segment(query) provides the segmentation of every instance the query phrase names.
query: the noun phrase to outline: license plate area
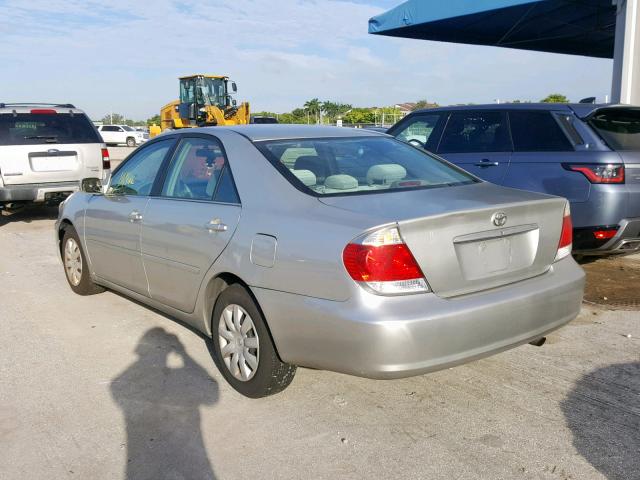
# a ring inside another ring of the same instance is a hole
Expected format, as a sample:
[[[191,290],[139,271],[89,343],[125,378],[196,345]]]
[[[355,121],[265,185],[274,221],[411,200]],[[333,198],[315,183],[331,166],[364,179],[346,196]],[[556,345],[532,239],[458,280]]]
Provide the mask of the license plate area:
[[[539,228],[532,228],[525,231],[497,231],[487,232],[484,237],[480,233],[454,239],[454,243],[456,254],[463,277],[467,280],[476,280],[494,277],[528,268],[534,263],[538,248],[539,234]]]
[[[44,152],[33,152],[29,153],[29,158],[31,170],[35,172],[75,171],[78,167],[77,153],[74,151],[56,151],[54,148],[52,151]]]

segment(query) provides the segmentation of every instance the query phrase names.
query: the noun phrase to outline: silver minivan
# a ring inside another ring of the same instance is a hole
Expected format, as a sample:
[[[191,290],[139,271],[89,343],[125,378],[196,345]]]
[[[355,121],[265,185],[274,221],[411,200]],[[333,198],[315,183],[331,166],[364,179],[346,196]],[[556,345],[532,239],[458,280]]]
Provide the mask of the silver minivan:
[[[29,103],[14,104],[0,103],[0,208],[11,210],[32,203],[55,205],[77,190],[81,179],[95,176],[105,181],[110,177],[110,162],[108,150],[92,123],[83,111],[70,104],[51,104]]]

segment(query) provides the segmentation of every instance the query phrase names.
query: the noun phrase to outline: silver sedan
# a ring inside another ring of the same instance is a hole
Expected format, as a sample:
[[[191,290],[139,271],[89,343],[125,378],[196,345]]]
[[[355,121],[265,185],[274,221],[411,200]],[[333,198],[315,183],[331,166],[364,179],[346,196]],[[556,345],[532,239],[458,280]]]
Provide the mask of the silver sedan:
[[[572,227],[568,203],[565,199],[495,186],[417,148],[370,130],[282,125],[253,125],[179,130],[158,137],[136,150],[115,170],[107,186],[91,178],[61,206],[55,236],[70,287],[85,296],[111,288],[187,323],[212,338],[214,359],[224,377],[238,392],[253,398],[280,392],[292,381],[297,365],[380,379],[416,375],[456,365],[535,340],[572,320],[580,310],[585,276],[571,256]]]

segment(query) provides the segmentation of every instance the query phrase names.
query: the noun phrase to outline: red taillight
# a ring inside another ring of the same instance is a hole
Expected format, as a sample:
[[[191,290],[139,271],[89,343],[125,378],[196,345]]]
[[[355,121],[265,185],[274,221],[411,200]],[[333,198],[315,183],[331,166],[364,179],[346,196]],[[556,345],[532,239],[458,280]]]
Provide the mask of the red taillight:
[[[415,293],[428,291],[426,281],[420,268],[408,247],[402,240],[397,228],[393,227],[380,230],[359,238],[346,246],[343,252],[343,262],[347,271],[352,279],[380,294],[396,294]]]
[[[617,233],[617,229],[609,229],[607,230],[597,230],[593,232],[594,237],[598,240],[607,240],[613,238]]]
[[[344,249],[343,258],[346,269],[352,278],[357,281],[372,282],[380,282],[409,280],[423,277],[422,273],[407,246],[403,244],[375,246],[354,244],[350,244]]]
[[[102,166],[104,170],[110,169],[110,157],[109,152],[107,148],[103,148],[101,149],[102,157]]]
[[[573,229],[571,220],[569,203],[567,203],[565,207],[563,216],[561,233],[556,256],[556,261],[557,261],[571,254],[572,247]]]
[[[31,109],[30,112],[32,114],[57,114],[57,111],[53,109]]]
[[[618,164],[602,164],[600,165],[592,164],[590,165],[566,165],[565,168],[574,171],[582,173],[591,183],[610,184],[620,184],[625,182],[625,172],[624,165]]]

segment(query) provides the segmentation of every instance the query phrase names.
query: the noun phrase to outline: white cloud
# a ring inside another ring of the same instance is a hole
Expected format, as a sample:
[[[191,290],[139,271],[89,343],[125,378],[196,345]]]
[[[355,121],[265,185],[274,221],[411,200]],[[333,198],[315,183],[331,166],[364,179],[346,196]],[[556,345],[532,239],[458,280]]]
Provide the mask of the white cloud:
[[[219,0],[212,2],[165,0],[142,2],[115,0],[109,3],[75,0],[8,0],[0,5],[0,56],[3,62],[0,89],[4,101],[45,100],[75,102],[96,118],[112,109],[138,119],[148,117],[177,95],[177,76],[198,72],[230,74],[239,84],[239,100],[251,100],[254,109],[288,110],[313,97],[362,105],[379,105],[426,98],[444,103],[491,101],[495,98],[538,99],[552,91],[561,91],[572,98],[609,93],[610,61],[371,36],[367,34],[367,19],[382,10],[360,1],[316,0]]]

